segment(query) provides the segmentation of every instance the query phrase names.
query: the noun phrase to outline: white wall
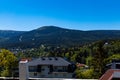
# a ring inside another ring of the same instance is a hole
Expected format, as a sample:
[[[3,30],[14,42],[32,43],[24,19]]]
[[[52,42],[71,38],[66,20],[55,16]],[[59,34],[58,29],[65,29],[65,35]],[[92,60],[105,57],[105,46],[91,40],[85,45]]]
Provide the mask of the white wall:
[[[22,80],[27,80],[29,77],[28,72],[28,68],[27,61],[20,61],[19,66],[19,79]]]
[[[114,72],[113,77],[116,78],[120,78],[120,72]]]

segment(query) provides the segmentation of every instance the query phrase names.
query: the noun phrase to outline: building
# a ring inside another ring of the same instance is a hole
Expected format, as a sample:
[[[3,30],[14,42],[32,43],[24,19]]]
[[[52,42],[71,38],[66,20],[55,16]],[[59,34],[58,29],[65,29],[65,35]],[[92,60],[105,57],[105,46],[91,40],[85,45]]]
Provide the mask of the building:
[[[73,73],[75,69],[75,65],[72,64],[64,59],[60,57],[40,57],[40,58],[29,61],[27,60],[23,60],[19,62],[19,76],[20,80],[25,80],[31,78],[71,78],[73,77]]]
[[[99,80],[120,80],[120,60],[113,60],[112,63],[106,65],[108,69],[102,76]]]
[[[120,69],[120,60],[113,60],[112,63],[105,65],[108,67],[106,68],[113,69]]]
[[[106,71],[99,80],[120,80],[120,69],[110,69]]]

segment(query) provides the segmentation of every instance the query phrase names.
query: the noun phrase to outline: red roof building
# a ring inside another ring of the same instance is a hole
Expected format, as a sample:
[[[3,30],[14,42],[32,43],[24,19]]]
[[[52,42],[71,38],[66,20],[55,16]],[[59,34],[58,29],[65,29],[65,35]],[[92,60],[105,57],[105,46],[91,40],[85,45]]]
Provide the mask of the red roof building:
[[[101,78],[98,80],[120,80],[120,69],[110,69],[106,71],[105,74],[103,74]]]

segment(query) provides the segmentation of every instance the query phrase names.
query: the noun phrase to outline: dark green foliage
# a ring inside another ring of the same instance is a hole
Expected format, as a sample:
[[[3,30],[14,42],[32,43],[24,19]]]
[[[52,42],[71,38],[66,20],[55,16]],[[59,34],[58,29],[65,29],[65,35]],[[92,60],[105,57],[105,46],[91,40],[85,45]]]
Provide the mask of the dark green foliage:
[[[92,69],[87,69],[77,68],[75,72],[76,72],[76,78],[87,79],[94,79],[94,70]]]
[[[12,37],[14,37],[24,33],[26,31],[17,31],[5,30],[0,30],[0,43],[2,43],[6,41],[7,40],[8,40]]]
[[[45,27],[41,27],[41,28],[26,32],[25,32],[22,34],[17,35],[15,34],[17,33],[13,34],[17,36],[6,35],[10,37],[6,41],[2,39],[0,39],[4,42],[0,43],[0,47],[10,48],[14,47],[27,48],[37,48],[41,45],[52,46],[57,47],[55,46],[64,47],[70,47],[79,46],[92,42],[100,40],[115,39],[120,39],[120,31],[118,30],[101,30],[87,31],[73,30],[61,28],[54,26],[43,26]]]
[[[48,56],[49,56],[49,53],[48,53],[46,48],[42,45],[41,44],[40,48],[38,48],[26,49],[17,53],[16,56],[19,58],[17,59],[26,58],[37,58],[45,56],[43,57]]]
[[[0,30],[0,38],[8,38],[20,35],[21,34],[25,33],[25,31],[18,31],[6,30]]]
[[[105,72],[105,66],[106,66],[105,62],[104,62],[107,57],[108,57],[108,53],[104,51],[106,50],[104,48],[105,42],[103,41],[101,41],[97,43],[96,46],[93,47],[93,53],[92,51],[93,54],[92,65],[95,72],[94,76],[95,74],[97,79],[98,78]],[[97,76],[96,74],[97,72]]]

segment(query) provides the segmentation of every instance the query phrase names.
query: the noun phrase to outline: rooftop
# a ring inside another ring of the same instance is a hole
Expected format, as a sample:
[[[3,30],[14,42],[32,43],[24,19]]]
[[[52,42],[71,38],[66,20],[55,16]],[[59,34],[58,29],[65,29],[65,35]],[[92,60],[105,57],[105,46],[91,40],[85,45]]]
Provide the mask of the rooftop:
[[[103,74],[101,78],[98,80],[112,80],[112,78],[119,78],[120,80],[120,69],[110,69],[106,71],[105,74]]]
[[[60,57],[40,57],[40,58],[32,60],[33,61],[28,62],[29,67],[30,66],[37,65],[48,65],[61,66],[68,66],[70,63],[71,65],[71,63]]]

